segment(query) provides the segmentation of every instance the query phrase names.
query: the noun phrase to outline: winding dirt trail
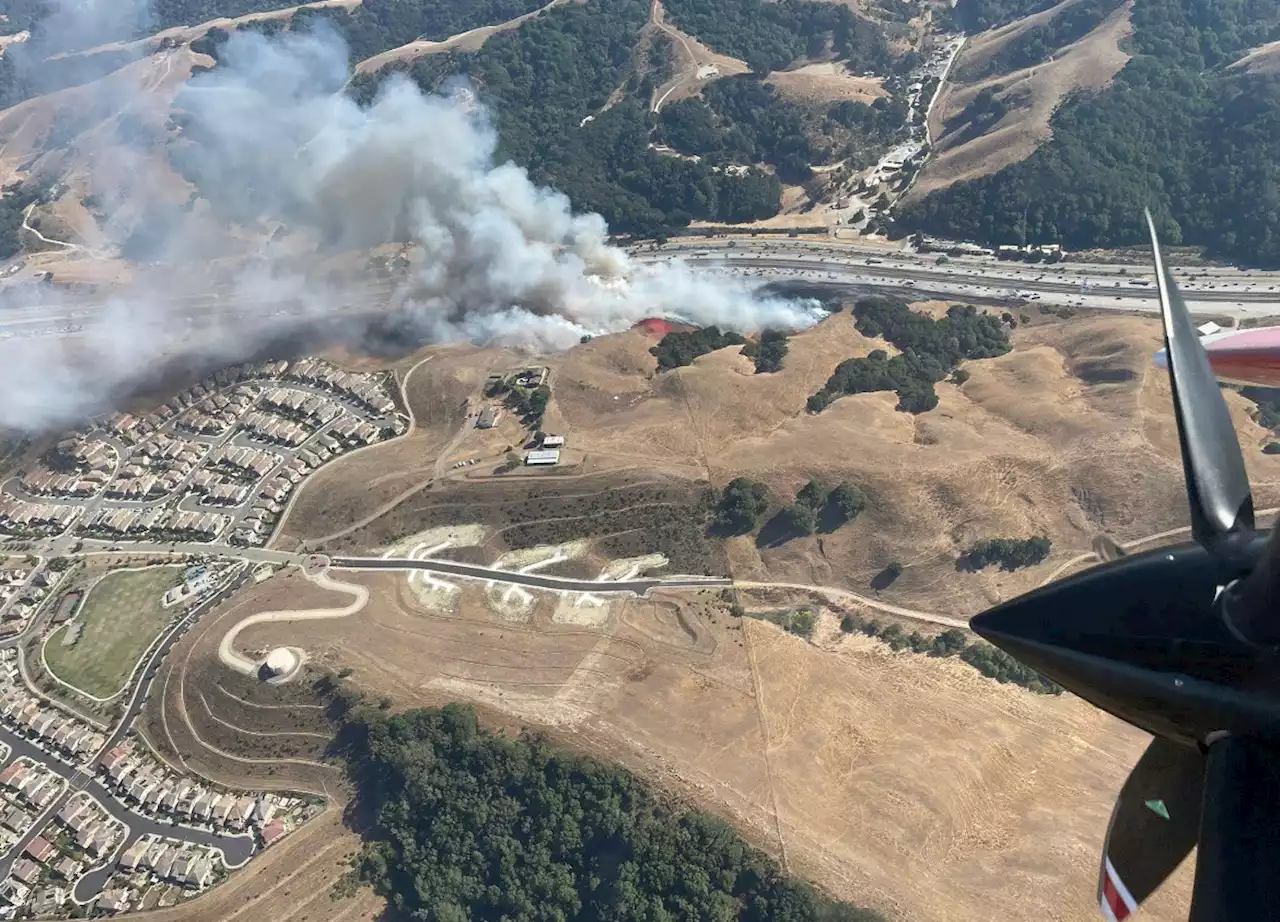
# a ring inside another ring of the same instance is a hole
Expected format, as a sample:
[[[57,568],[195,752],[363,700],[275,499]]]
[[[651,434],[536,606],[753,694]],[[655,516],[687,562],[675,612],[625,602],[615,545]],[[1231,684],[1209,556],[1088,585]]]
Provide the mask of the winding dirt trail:
[[[307,578],[323,588],[353,596],[352,602],[343,608],[269,611],[251,615],[241,620],[226,632],[219,644],[218,651],[219,660],[226,666],[245,675],[255,675],[259,665],[236,651],[234,643],[239,634],[247,628],[259,623],[299,621],[344,618],[361,611],[369,601],[369,590],[362,585],[340,582],[331,578],[326,570]]]
[[[40,230],[30,225],[29,220],[31,214],[35,206],[34,203],[28,206],[23,213],[22,229],[34,234],[38,239],[47,244],[63,247],[69,250],[75,250],[80,248],[78,244],[46,237]]]
[[[840,588],[800,583],[772,582],[735,581],[734,588],[750,589],[755,588],[767,589],[772,588],[794,589],[813,592],[837,599],[841,599],[890,614],[949,627],[968,629],[968,621],[913,609],[888,603]]]

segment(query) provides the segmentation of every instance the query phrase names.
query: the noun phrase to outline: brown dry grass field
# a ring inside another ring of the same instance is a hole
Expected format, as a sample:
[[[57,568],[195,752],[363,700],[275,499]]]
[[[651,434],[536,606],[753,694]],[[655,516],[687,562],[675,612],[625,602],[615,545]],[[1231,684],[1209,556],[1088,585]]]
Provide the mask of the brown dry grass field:
[[[791,70],[772,72],[765,81],[771,84],[782,94],[801,101],[828,104],[849,100],[871,104],[875,99],[888,95],[883,86],[882,78],[861,76],[849,73],[845,65],[839,62],[820,62],[807,64]]]
[[[507,727],[537,726],[570,745],[624,764],[687,799],[733,819],[750,839],[835,894],[883,909],[891,919],[967,922],[1015,915],[1057,920],[1091,919],[1096,858],[1111,800],[1143,744],[1141,736],[1071,697],[1049,698],[994,683],[960,662],[892,653],[871,639],[843,637],[827,612],[812,644],[758,621],[732,619],[714,593],[617,603],[599,628],[552,623],[548,598],[527,624],[504,622],[485,607],[478,589],[466,589],[454,615],[424,611],[394,574],[359,574],[372,596],[366,609],[341,621],[259,624],[242,635],[249,649],[301,643],[320,666],[354,668],[353,681],[373,696],[390,695],[401,706],[470,700],[492,721]],[[260,866],[194,905],[211,921],[231,919],[268,900],[306,893],[306,922],[324,922],[373,911],[367,893],[350,902],[314,897],[342,873],[348,838],[317,835],[317,848],[264,856]],[[195,676],[182,692],[187,715],[197,715],[198,692],[227,681],[212,660],[218,637],[232,621],[254,610],[316,604],[315,587],[278,576],[196,631],[171,660]],[[1147,917],[1172,920],[1184,911],[1188,882],[1185,873],[1154,901]],[[171,689],[163,699],[172,724],[182,719]],[[297,767],[281,764],[272,778],[293,777]],[[221,756],[204,754],[199,767],[216,768]],[[235,720],[241,725],[251,719],[242,705]]]
[[[1055,920],[1092,919],[1095,864],[1111,801],[1143,744],[1142,736],[1069,696],[1050,699],[986,679],[962,662],[891,653],[873,640],[841,636],[835,625],[841,609],[826,607],[813,644],[759,621],[732,619],[715,593],[614,603],[594,626],[555,620],[556,600],[542,597],[527,621],[508,621],[490,608],[482,588],[465,583],[456,610],[429,611],[394,573],[348,575],[371,590],[369,606],[345,620],[255,625],[239,641],[246,650],[301,645],[317,669],[351,668],[358,687],[401,706],[468,700],[493,724],[543,728],[567,744],[620,763],[738,824],[748,838],[840,896],[876,906],[896,920],[983,920],[1016,914]],[[488,522],[485,503],[576,503],[587,486],[618,493],[753,475],[786,498],[810,476],[857,481],[872,497],[868,511],[840,532],[761,551],[748,537],[727,542],[725,563],[738,578],[841,585],[870,596],[870,578],[892,558],[908,565],[883,600],[959,617],[1033,586],[1107,535],[1123,542],[1179,526],[1186,517],[1167,379],[1150,371],[1159,328],[1151,318],[1080,315],[1067,321],[1030,311],[1008,356],[968,364],[965,385],[939,384],[940,406],[919,417],[894,412],[892,395],[846,397],[815,418],[802,403],[843,359],[883,345],[859,335],[847,311],[794,338],[782,373],[757,377],[735,348],[710,354],[677,371],[658,376],[641,331],[599,338],[551,359],[553,399],[544,428],[566,433],[582,464],[562,480],[540,474],[486,487],[487,473],[452,475],[377,517],[389,494],[429,475],[439,450],[472,451],[464,413],[490,368],[509,366],[512,355],[482,350],[435,350],[409,382],[410,402],[423,421],[420,455],[389,445],[353,459],[359,475],[333,476],[300,523],[324,530],[373,516],[348,537],[358,545],[383,545],[434,523],[441,502]],[[329,605],[328,594],[295,575],[281,574],[206,617],[171,654],[141,726],[165,756],[218,779],[347,795],[341,771],[327,758],[323,715],[308,712],[305,686],[272,690],[232,675],[215,661],[217,641],[236,620],[256,611]],[[198,904],[213,922],[252,900],[286,899],[273,883],[297,870],[313,895],[347,869],[336,848],[321,855],[265,856],[261,866]],[[1042,566],[1012,574],[958,574],[954,555],[977,536],[1051,534],[1055,552]],[[1259,451],[1269,436],[1249,418],[1249,403],[1228,393],[1260,507],[1276,504],[1280,461]],[[309,900],[296,922],[359,918],[377,911],[365,893],[349,901]],[[1155,920],[1184,915],[1190,875],[1185,869],[1143,912]],[[384,490],[367,487],[373,476],[404,477]],[[505,546],[501,535],[479,550],[489,560]],[[924,301],[919,308],[935,315],[947,305]],[[778,593],[745,600],[767,607]]]
[[[1092,32],[1056,54],[1048,63],[1005,74],[996,74],[971,83],[947,81],[932,111],[929,130],[934,141],[933,152],[907,197],[914,200],[957,182],[988,175],[1026,158],[1051,137],[1050,120],[1058,105],[1072,92],[1105,87],[1130,58],[1120,47],[1130,32],[1129,14],[1132,4],[1127,2]],[[1065,0],[1055,8],[973,38],[962,51],[952,73],[961,74],[965,68],[988,59],[1022,31],[1075,1]],[[1011,110],[992,130],[971,139],[965,135],[966,124],[949,133],[945,128],[984,88],[993,88]]]
[[[630,472],[669,483],[723,485],[739,474],[761,479],[785,502],[810,478],[860,483],[872,501],[859,520],[837,532],[760,550],[749,536],[727,542],[730,569],[737,578],[817,583],[866,592],[874,575],[895,559],[908,569],[884,595],[885,600],[962,617],[1041,582],[1061,563],[1088,550],[1099,531],[1127,541],[1185,524],[1186,513],[1167,380],[1150,370],[1160,331],[1154,319],[1114,316],[1040,319],[1015,331],[1015,351],[998,359],[966,363],[971,376],[963,387],[940,383],[938,409],[918,417],[894,411],[894,394],[847,396],[816,417],[803,407],[840,361],[885,345],[862,337],[845,311],[794,337],[784,369],[775,375],[754,375],[750,361],[732,348],[708,355],[677,371],[655,375],[650,339],[638,331],[599,338],[551,359],[553,398],[543,428],[567,436],[576,464],[566,472],[516,472],[508,484],[537,484],[544,503]],[[462,487],[483,491],[504,447],[481,443],[458,414],[469,387],[478,395],[486,368],[503,364],[506,356],[468,350],[466,362],[447,363],[445,350],[413,376],[410,403],[439,412],[432,436],[405,440],[332,465],[305,489],[284,527],[289,543],[350,531],[342,549],[373,549],[434,524],[427,510]],[[992,536],[1024,537],[1049,534],[1055,549],[1046,564],[1016,573],[956,574],[954,558],[976,539]],[[1270,436],[1249,418],[1250,403],[1229,394],[1260,508],[1274,505],[1280,492],[1280,460],[1259,450]],[[486,462],[426,486],[439,444],[452,444],[458,456],[483,456]]]

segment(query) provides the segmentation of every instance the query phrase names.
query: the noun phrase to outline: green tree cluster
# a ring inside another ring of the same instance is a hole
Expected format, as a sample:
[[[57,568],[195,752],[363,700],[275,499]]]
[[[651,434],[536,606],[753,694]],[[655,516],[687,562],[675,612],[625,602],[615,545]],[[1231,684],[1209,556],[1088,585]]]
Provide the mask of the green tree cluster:
[[[33,184],[16,183],[0,190],[0,259],[8,259],[22,250],[21,233],[24,213],[27,207],[39,201],[42,197],[42,191]]]
[[[854,519],[866,508],[867,498],[864,492],[857,486],[848,481],[843,481],[830,490],[818,480],[811,480],[797,492],[795,504],[791,507],[793,514],[794,534],[803,535],[811,534],[816,530],[825,533],[833,532]]]
[[[829,490],[820,481],[810,480],[797,492],[794,503],[783,507],[762,528],[756,541],[759,547],[777,546],[795,538],[811,535],[816,532],[831,533],[855,518],[866,507],[867,499],[862,490],[846,481]]]
[[[761,333],[758,341],[747,341],[742,350],[742,354],[752,358],[755,366],[756,373],[772,373],[780,371],[788,351],[788,334],[784,331],[765,329]]]
[[[763,75],[785,68],[801,58],[833,54],[837,59],[846,60],[855,71],[886,72],[899,65],[891,51],[883,31],[877,24],[853,14],[849,7],[806,0],[749,0],[728,4],[707,0],[668,0],[664,6],[673,23],[719,52],[743,59],[755,74]]]
[[[981,570],[990,565],[998,564],[1002,570],[1012,571],[1022,567],[1034,566],[1046,560],[1051,550],[1051,540],[1043,535],[1027,539],[994,538],[979,540],[957,560],[957,569],[968,571]]]
[[[1004,25],[1033,14],[1049,9],[1057,4],[1061,0],[956,0],[951,12],[951,20],[955,26],[973,34]]]
[[[527,424],[536,425],[541,421],[551,396],[550,388],[546,385],[541,385],[535,388],[515,387],[509,389],[506,394],[506,402],[509,408]]]
[[[873,105],[849,100],[825,106],[801,103],[785,97],[757,75],[748,74],[720,79],[706,87],[701,96],[670,103],[663,108],[658,124],[661,139],[679,152],[708,159],[712,163],[771,164],[785,182],[797,184],[812,178],[812,166],[850,160],[857,167],[885,149],[905,129],[906,103],[900,96],[877,99]]]
[[[1010,348],[1007,332],[996,318],[980,312],[972,306],[952,306],[944,318],[937,320],[914,311],[901,299],[874,297],[861,300],[853,306],[858,330],[868,337],[882,337],[900,349],[900,354],[890,357],[885,350],[875,350],[865,357],[846,360],[840,364],[821,390],[810,397],[807,405],[810,412],[820,412],[841,395],[892,390],[899,396],[898,410],[913,413],[928,412],[939,402],[933,386],[954,370],[960,361],[993,357],[1006,353]]]
[[[810,608],[797,608],[777,611],[751,612],[748,616],[761,620],[767,621],[776,625],[789,633],[805,638],[810,640],[817,624],[818,616],[817,610]]]
[[[691,364],[698,357],[720,349],[735,345],[743,345],[747,341],[740,335],[730,331],[721,332],[717,326],[710,326],[687,332],[680,331],[667,333],[658,344],[650,348],[650,352],[658,359],[658,371],[666,371]]]
[[[817,514],[813,508],[802,502],[797,502],[780,510],[777,515],[777,524],[780,530],[789,536],[805,536],[813,534],[817,527]]]
[[[1239,393],[1245,398],[1255,403],[1256,409],[1254,416],[1258,424],[1273,431],[1280,431],[1280,389],[1251,386],[1244,386],[1239,388]],[[1270,451],[1264,448],[1265,453],[1275,453],[1274,449]]]
[[[833,518],[843,524],[854,519],[867,507],[867,496],[858,486],[846,481],[836,486],[828,495],[825,504]]]
[[[995,88],[988,86],[980,90],[966,107],[957,114],[946,121],[944,131],[957,134],[957,143],[963,143],[995,128],[1004,117],[1009,113],[1010,107],[1003,97],[999,96]]]
[[[716,507],[712,527],[715,532],[726,535],[740,535],[752,531],[770,504],[770,493],[766,485],[742,476],[732,480],[725,488]]]
[[[915,653],[938,657],[958,657],[987,676],[1003,683],[1016,684],[1036,693],[1056,695],[1062,693],[1062,688],[985,641],[969,642],[964,631],[955,628],[932,636],[926,636],[917,631],[909,633],[898,623],[883,624],[875,619],[867,619],[855,614],[847,614],[841,619],[840,628],[845,634],[860,633],[876,638],[889,645],[895,651],[910,650]]]
[[[879,922],[878,913],[833,901],[811,887],[784,875],[773,860],[749,846],[726,824],[705,814],[669,809],[642,782],[621,769],[559,750],[533,735],[513,739],[481,730],[472,709],[452,704],[438,710],[418,709],[394,716],[366,707],[357,709],[350,723],[352,772],[385,840],[367,845],[359,859],[359,873],[403,915],[426,922],[461,922],[481,918],[514,922],[577,922],[679,919],[790,922]]]
[[[1280,38],[1280,6],[1272,0],[1135,0],[1131,13],[1133,57],[1106,89],[1073,95],[1054,114],[1051,139],[1028,158],[989,176],[956,184],[903,208],[897,215],[896,232],[926,231],[949,237],[993,243],[1060,243],[1071,249],[1144,244],[1148,234],[1142,211],[1149,206],[1167,243],[1202,246],[1213,256],[1253,265],[1280,266],[1280,76],[1227,67],[1256,45]]]

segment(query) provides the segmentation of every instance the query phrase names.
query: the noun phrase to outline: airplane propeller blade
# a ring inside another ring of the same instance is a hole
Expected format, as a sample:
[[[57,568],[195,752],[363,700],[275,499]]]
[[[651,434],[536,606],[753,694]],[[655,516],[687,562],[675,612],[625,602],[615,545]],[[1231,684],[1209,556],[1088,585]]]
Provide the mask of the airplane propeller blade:
[[[1110,922],[1125,922],[1190,853],[1199,833],[1205,758],[1197,749],[1156,738],[1149,746],[1127,779],[1117,800],[1106,835],[1099,879],[1098,899],[1104,917]]]
[[[1148,212],[1171,385],[1192,524],[1192,542],[1122,556],[1100,535],[1094,549],[1107,562],[993,607],[971,619],[970,626],[980,636],[1100,708],[1156,736],[1126,782],[1114,809],[1104,848],[1097,898],[1107,922],[1126,921],[1199,843],[1191,920],[1209,922],[1280,918],[1280,706],[1280,531],[1259,534],[1241,448],[1208,357],[1161,253],[1154,224]]]
[[[1154,222],[1149,210],[1146,217],[1150,228],[1167,355],[1191,513],[1192,535],[1195,540],[1208,548],[1223,536],[1242,531],[1251,532],[1254,527],[1253,503],[1243,459],[1229,413],[1200,339],[1172,276],[1164,263]]]

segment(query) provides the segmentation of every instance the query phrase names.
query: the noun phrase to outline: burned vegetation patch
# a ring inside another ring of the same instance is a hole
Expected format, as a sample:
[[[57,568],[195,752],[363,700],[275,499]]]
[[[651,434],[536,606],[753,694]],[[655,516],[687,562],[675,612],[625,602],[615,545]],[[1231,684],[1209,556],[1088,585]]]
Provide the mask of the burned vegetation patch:
[[[364,528],[327,543],[324,550],[336,554],[383,548],[406,536],[443,525],[482,524],[492,529],[483,551],[487,563],[504,551],[592,538],[599,553],[614,558],[658,552],[668,557],[672,571],[723,574],[727,566],[718,543],[706,536],[714,501],[714,491],[705,483],[643,475],[617,474],[566,480],[518,480],[456,485],[415,496]]]

